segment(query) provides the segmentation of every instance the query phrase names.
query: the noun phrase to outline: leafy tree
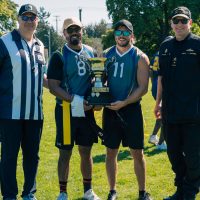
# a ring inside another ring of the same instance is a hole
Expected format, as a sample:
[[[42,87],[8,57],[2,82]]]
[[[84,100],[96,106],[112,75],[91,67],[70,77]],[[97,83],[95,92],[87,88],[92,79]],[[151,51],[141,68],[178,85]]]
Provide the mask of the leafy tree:
[[[107,25],[106,21],[102,19],[99,24],[95,23],[93,26],[93,24],[89,24],[89,25],[85,27],[86,33],[90,39],[90,37],[96,38],[100,38],[103,34],[105,34],[107,26]]]
[[[83,37],[83,43],[92,47],[96,50],[97,54],[98,57],[104,56],[102,55],[103,51],[101,40],[101,38],[89,38],[87,34],[84,34]]]
[[[17,3],[16,5],[13,1],[7,0],[0,0],[0,36],[4,33],[11,30],[16,27],[17,13]]]
[[[105,34],[105,35],[102,36],[102,40],[103,48],[104,50],[114,45],[115,43],[113,32],[113,30],[112,29],[108,29]]]
[[[42,7],[40,7],[38,15],[40,20],[38,25],[37,32],[37,37],[43,42],[45,47],[49,50],[51,51],[50,54],[55,51],[57,50],[61,50],[61,49],[65,42],[64,38],[56,32],[54,28],[49,24],[48,19],[50,17],[50,13],[45,11],[46,10]],[[50,42],[50,46],[49,44]]]
[[[106,0],[107,9],[111,18],[112,18],[114,23],[121,19],[125,18],[132,22],[134,27],[134,31],[137,41],[137,46],[141,48],[145,52],[150,55],[157,50],[162,40],[167,36],[171,34],[170,32],[171,28],[170,29],[169,19],[171,11],[176,7],[182,5],[187,7],[191,10],[194,23],[198,19],[200,15],[200,11],[199,0],[187,1],[189,0],[129,0]]]

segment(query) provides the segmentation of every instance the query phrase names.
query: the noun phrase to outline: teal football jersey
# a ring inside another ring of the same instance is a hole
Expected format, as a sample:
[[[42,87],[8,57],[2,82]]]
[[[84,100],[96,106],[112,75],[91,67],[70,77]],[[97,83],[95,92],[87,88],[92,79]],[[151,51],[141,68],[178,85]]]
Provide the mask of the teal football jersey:
[[[106,50],[104,54],[106,58],[111,58],[114,62],[108,68],[108,76],[107,83],[110,89],[110,91],[113,97],[113,101],[122,100],[124,100],[134,89],[138,87],[137,76],[138,61],[140,57],[143,52],[136,47],[132,46],[128,51],[123,54],[120,54],[117,49],[116,46],[114,46],[107,50]]]

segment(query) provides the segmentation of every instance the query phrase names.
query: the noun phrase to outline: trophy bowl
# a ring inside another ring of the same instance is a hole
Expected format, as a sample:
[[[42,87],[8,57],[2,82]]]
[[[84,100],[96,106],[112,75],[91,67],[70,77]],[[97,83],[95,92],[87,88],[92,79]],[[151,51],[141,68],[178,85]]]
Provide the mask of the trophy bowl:
[[[89,62],[91,74],[92,82],[92,86],[90,94],[87,98],[88,104],[91,105],[96,105],[103,106],[110,105],[110,104],[112,101],[112,97],[109,90],[109,87],[106,86],[104,82],[105,77],[107,73],[107,68],[106,64],[107,59],[105,58],[88,58]]]

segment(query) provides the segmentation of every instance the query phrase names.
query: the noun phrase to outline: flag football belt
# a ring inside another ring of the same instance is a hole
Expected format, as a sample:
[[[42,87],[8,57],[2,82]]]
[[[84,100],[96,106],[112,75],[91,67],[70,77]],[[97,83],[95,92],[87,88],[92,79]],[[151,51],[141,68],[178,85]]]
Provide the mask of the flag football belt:
[[[70,113],[70,103],[66,102],[67,101],[62,101],[63,113],[63,144],[66,145],[70,145],[71,143],[71,128]]]

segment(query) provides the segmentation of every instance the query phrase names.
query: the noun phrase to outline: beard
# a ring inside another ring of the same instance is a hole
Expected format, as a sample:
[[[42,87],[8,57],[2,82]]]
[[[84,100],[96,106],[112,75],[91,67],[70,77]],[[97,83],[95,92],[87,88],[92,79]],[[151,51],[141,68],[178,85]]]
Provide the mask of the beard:
[[[122,43],[119,42],[118,45],[121,47],[127,47],[129,45],[129,41],[127,39],[126,42]]]
[[[77,35],[76,37],[72,36],[70,38],[70,43],[73,45],[78,45],[80,43],[80,39]]]

